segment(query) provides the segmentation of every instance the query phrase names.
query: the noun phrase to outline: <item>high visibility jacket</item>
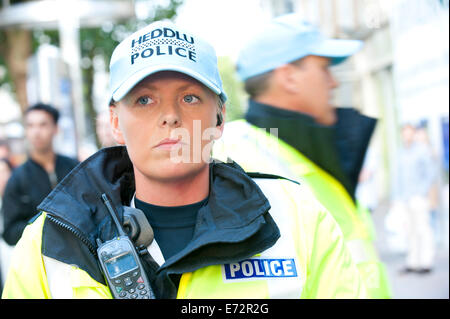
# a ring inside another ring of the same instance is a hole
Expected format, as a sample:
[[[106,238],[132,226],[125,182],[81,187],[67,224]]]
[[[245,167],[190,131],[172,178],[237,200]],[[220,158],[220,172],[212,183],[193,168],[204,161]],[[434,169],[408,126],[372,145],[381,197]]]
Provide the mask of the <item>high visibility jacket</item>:
[[[178,273],[182,274],[178,288],[174,297],[183,298],[367,298],[367,292],[343,239],[342,232],[334,219],[305,187],[288,180],[271,178],[250,178],[235,164],[213,163],[211,167],[211,189],[207,206],[200,210],[193,239],[184,250],[167,260],[161,260],[162,256],[155,239],[148,249],[160,266],[155,277]],[[15,248],[2,298],[111,298],[110,290],[95,268],[95,261],[85,247],[93,236],[101,238],[111,231],[108,216],[103,217],[102,205],[96,206],[92,194],[96,194],[100,180],[89,185],[77,184],[86,172],[91,181],[98,179],[89,174],[104,174],[101,189],[105,190],[107,177],[105,165],[110,165],[126,155],[126,150],[115,148],[115,152],[105,149],[100,160],[94,158],[94,165],[83,163],[74,170],[39,207],[46,208],[25,230],[22,237]],[[94,214],[82,213],[80,205],[72,210],[71,196],[95,206]],[[156,280],[151,284],[157,296],[161,281]],[[121,181],[121,192],[128,191],[129,181]],[[97,222],[102,226],[90,229],[87,220]],[[122,164],[115,167],[113,174],[121,174],[120,167],[131,168]],[[77,236],[71,236],[70,229],[78,231]],[[75,191],[82,193],[77,196],[70,193]],[[117,175],[110,179],[117,183]],[[94,229],[100,229],[99,233],[94,233]],[[66,210],[58,213],[58,208]],[[115,193],[113,187],[109,193]]]
[[[357,265],[371,297],[376,298],[391,298],[391,292],[385,267],[380,261],[374,245],[375,233],[369,212],[360,205],[356,205],[344,187],[334,178],[290,145],[270,134],[270,132],[250,124],[244,120],[238,120],[226,124],[223,136],[215,145],[213,151],[214,157],[226,161],[227,157],[233,159],[245,170],[249,172],[262,172],[276,174],[298,180],[308,186],[321,203],[333,216],[341,228],[348,247]]]

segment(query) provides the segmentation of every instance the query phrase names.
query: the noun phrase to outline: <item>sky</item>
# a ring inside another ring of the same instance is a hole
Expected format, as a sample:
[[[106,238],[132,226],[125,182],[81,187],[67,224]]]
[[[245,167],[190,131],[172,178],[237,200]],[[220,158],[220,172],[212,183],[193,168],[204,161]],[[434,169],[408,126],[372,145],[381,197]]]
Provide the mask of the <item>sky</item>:
[[[269,18],[268,13],[263,12],[259,0],[186,0],[183,5],[179,8],[175,23],[181,27],[185,28],[210,43],[215,49],[218,56],[229,56],[235,60],[241,47],[257,30],[261,23]]]

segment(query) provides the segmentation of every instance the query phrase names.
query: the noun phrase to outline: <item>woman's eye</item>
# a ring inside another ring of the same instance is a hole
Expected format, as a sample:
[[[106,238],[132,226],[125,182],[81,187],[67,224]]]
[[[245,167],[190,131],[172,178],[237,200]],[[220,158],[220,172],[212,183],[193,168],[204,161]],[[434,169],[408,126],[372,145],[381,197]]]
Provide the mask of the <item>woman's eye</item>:
[[[138,103],[138,104],[142,105],[146,105],[152,102],[152,99],[150,97],[146,96],[141,96],[143,97],[139,97],[137,101]]]
[[[183,97],[183,101],[187,103],[195,103],[199,101],[199,98],[193,95],[187,95]]]

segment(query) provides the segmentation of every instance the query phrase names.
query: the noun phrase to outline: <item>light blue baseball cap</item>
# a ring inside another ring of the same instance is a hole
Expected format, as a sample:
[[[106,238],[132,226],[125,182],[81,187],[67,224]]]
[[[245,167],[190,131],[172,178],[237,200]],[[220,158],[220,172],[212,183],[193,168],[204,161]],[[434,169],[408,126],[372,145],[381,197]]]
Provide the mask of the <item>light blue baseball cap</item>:
[[[331,59],[331,64],[334,65],[341,63],[347,58],[361,49],[363,42],[358,40],[330,39],[321,34],[319,30],[311,24],[302,20],[300,16],[296,13],[292,13],[275,18],[269,23],[254,37],[245,45],[238,56],[237,65],[237,71],[240,78],[244,81],[249,78],[272,70],[284,64],[289,63],[309,55],[323,56]]]
[[[199,81],[216,94],[225,102],[227,97],[223,90],[222,83],[218,69],[216,53],[213,47],[203,40],[179,28],[169,21],[157,21],[139,30],[126,38],[115,49],[110,60],[110,88],[113,101],[119,101],[137,84],[149,75],[162,71],[176,71],[187,75]]]

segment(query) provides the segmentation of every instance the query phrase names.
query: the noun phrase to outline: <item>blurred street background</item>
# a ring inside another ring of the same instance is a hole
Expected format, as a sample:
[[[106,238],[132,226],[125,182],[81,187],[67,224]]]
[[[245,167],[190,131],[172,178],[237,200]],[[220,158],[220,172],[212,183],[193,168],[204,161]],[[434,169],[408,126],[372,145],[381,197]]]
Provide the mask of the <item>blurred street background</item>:
[[[0,157],[7,156],[15,167],[26,159],[27,147],[24,137],[23,114],[28,106],[38,102],[53,104],[61,111],[60,129],[54,148],[60,153],[84,160],[102,146],[100,120],[108,108],[108,65],[113,48],[129,34],[155,20],[170,19],[210,42],[216,48],[222,78],[229,100],[227,104],[227,121],[241,118],[247,108],[246,95],[233,67],[240,48],[256,31],[264,21],[285,13],[298,12],[307,20],[317,25],[328,37],[364,40],[364,48],[354,56],[332,70],[340,85],[334,96],[335,106],[352,107],[367,115],[378,118],[378,123],[367,153],[357,194],[359,201],[371,210],[377,235],[376,243],[382,261],[386,264],[395,298],[449,298],[449,12],[449,0],[133,0],[0,0],[0,140],[9,147]],[[430,217],[436,251],[435,265],[429,274],[402,273],[407,246],[403,217],[393,208],[395,176],[401,143],[401,127],[407,122],[422,130],[423,139],[433,157],[437,174],[430,199],[431,204]],[[10,248],[2,240],[0,244],[2,277],[6,275]]]
[[[381,260],[385,263],[393,292],[394,299],[449,299],[449,250],[447,245],[443,242],[437,242],[434,271],[430,274],[424,275],[404,274],[401,270],[404,266],[404,262],[406,255],[406,245],[404,245],[404,240],[397,240],[403,244],[389,242],[390,237],[392,234],[386,229],[385,224],[386,212],[388,208],[383,204],[373,213],[377,234],[376,246]],[[398,246],[403,245],[403,248]]]

